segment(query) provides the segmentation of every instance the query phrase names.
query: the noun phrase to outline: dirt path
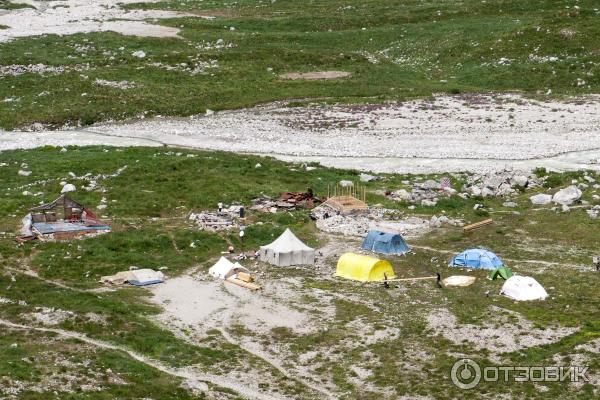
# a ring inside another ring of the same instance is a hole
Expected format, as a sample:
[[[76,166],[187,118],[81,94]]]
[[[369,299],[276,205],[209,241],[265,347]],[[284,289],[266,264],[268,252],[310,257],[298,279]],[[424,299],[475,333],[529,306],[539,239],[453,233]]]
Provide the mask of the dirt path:
[[[181,378],[187,382],[189,386],[206,391],[208,389],[206,382],[233,390],[239,393],[245,398],[255,400],[276,400],[278,399],[250,389],[241,383],[215,375],[201,373],[191,368],[172,368],[158,361],[147,357],[126,348],[103,341],[91,338],[79,333],[61,329],[47,328],[18,324],[2,319],[0,319],[0,325],[13,329],[30,330],[41,332],[58,334],[61,337],[69,339],[76,339],[101,349],[124,352],[130,357],[137,361],[174,377]]]

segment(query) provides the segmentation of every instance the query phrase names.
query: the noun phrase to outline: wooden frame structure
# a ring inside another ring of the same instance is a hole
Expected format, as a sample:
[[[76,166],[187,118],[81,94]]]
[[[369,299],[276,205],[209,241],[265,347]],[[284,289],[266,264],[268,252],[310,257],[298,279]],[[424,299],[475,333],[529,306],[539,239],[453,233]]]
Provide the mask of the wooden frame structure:
[[[353,184],[349,186],[343,186],[336,184],[332,189],[328,184],[328,191],[327,200],[322,204],[326,205],[339,212],[345,214],[356,212],[363,212],[368,210],[368,206],[366,202],[366,188],[363,186],[356,185]]]

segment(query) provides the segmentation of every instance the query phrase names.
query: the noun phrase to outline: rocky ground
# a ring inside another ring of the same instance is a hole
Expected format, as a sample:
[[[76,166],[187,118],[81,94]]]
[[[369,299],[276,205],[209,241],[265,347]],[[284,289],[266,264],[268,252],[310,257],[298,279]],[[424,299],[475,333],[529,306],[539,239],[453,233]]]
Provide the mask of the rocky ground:
[[[30,148],[51,144],[110,144],[123,146],[152,145],[168,145],[270,155],[287,160],[320,162],[324,165],[380,172],[422,173],[463,171],[486,172],[510,168],[528,170],[541,166],[562,170],[584,168],[597,169],[600,156],[600,137],[598,133],[600,106],[599,97],[573,98],[563,102],[526,99],[518,95],[471,95],[467,96],[444,96],[429,100],[418,100],[392,104],[370,105],[286,107],[285,103],[276,103],[245,110],[220,112],[186,119],[156,119],[125,123],[96,125],[84,130],[22,133],[12,132],[0,133],[0,149]]]

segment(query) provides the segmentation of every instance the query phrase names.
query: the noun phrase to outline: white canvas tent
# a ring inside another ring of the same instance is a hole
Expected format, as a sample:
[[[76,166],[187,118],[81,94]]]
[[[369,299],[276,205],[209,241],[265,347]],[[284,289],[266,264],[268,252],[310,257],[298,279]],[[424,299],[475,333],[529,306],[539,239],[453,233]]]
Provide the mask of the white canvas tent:
[[[501,294],[518,301],[540,300],[544,300],[548,295],[544,288],[532,277],[515,275],[506,280],[502,288]]]
[[[250,271],[238,263],[233,263],[224,257],[221,257],[216,264],[212,266],[209,270],[209,274],[214,277],[222,279],[226,279],[231,277],[235,275],[240,271],[245,272],[249,274]]]
[[[299,240],[288,228],[282,235],[269,245],[261,246],[259,253],[261,261],[267,262],[279,266],[306,265],[313,265],[315,258],[315,251]]]

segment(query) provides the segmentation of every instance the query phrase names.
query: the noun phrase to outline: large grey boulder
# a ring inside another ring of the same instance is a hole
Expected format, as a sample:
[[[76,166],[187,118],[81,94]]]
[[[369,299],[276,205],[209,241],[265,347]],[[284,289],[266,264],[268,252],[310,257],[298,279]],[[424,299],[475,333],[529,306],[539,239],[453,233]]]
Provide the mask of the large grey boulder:
[[[527,186],[529,182],[529,178],[527,176],[523,175],[515,175],[510,179],[510,183],[512,187],[525,187]]]
[[[580,199],[582,195],[582,191],[576,186],[573,185],[566,188],[560,190],[551,198],[554,203],[568,206],[572,204],[576,201]]]
[[[378,180],[380,179],[380,177],[364,173],[361,173],[359,177],[361,182],[368,182]]]
[[[545,205],[549,204],[552,200],[552,196],[547,194],[543,194],[541,193],[530,197],[530,201],[535,205]]]
[[[441,183],[434,180],[427,180],[421,184],[418,185],[421,189],[426,190],[440,190],[441,188]]]
[[[396,200],[404,201],[408,201],[412,200],[412,195],[407,190],[403,189],[399,189],[391,193],[391,197]]]

